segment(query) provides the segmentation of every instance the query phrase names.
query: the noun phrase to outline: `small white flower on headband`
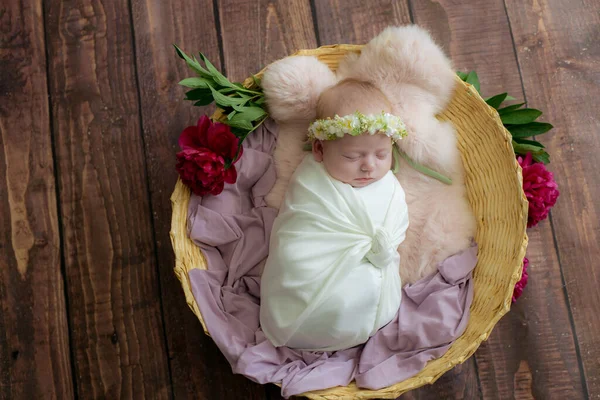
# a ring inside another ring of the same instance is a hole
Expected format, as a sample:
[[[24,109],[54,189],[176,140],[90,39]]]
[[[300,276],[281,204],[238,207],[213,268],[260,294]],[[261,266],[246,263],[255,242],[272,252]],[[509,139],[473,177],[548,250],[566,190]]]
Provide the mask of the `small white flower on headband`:
[[[407,135],[406,127],[400,118],[391,114],[383,112],[376,115],[365,115],[357,111],[355,113],[341,117],[337,115],[333,118],[321,119],[314,121],[310,126],[308,130],[308,138],[311,140],[331,140],[342,137],[347,134],[353,136],[357,136],[367,132],[372,135],[376,133],[384,134],[391,138],[394,142],[399,140]]]

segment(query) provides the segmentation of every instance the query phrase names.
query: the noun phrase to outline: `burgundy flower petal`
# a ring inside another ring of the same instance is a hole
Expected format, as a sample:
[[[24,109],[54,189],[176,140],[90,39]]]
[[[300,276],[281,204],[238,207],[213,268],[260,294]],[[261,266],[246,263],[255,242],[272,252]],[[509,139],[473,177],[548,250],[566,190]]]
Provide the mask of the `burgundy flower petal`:
[[[230,184],[232,184],[236,182],[237,178],[237,173],[236,169],[234,165],[231,165],[228,169],[224,171],[225,175],[224,176],[224,182]]]
[[[529,260],[526,258],[524,258],[523,263],[523,269],[522,276],[518,283],[515,286],[512,298],[512,302],[514,303],[522,294],[524,289],[527,284],[528,280],[528,276],[527,269],[529,265]]]
[[[181,134],[178,142],[179,146],[182,150],[203,147],[200,142],[198,135],[197,127],[193,126],[188,126],[190,127],[185,128]]]
[[[554,180],[552,173],[548,171],[543,163],[534,163],[530,152],[524,158],[520,156],[516,158],[522,168],[523,176],[523,189],[529,203],[527,227],[532,227],[548,216],[550,210],[555,204],[559,195],[558,186]]]
[[[205,115],[202,115],[199,119],[197,123],[197,127],[199,140],[202,146],[200,147],[205,147],[210,149],[207,139],[207,134],[213,124],[211,120]]]
[[[211,150],[229,160],[233,160],[237,152],[239,140],[231,131],[230,127],[221,123],[214,123],[207,132],[207,147]]]
[[[232,181],[232,177],[231,172],[225,171],[224,158],[205,148],[186,148],[177,154],[177,159],[176,168],[182,181],[196,194],[202,196],[209,194],[217,195],[222,192],[224,185],[224,180]],[[234,178],[231,183],[235,182]]]

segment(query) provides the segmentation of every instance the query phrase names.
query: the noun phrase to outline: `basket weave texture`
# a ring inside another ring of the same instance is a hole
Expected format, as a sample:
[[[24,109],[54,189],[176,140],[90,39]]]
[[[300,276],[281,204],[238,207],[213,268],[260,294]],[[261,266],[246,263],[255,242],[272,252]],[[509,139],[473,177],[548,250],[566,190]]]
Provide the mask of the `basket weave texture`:
[[[527,245],[526,227],[528,203],[523,192],[521,168],[516,161],[511,142],[511,136],[505,129],[496,111],[487,105],[472,86],[464,83],[457,77],[456,90],[448,107],[438,118],[451,121],[455,127],[458,135],[458,143],[466,173],[465,181],[469,200],[477,221],[476,241],[479,247],[477,265],[474,271],[474,294],[468,326],[443,357],[429,362],[423,370],[416,375],[404,381],[380,390],[366,390],[358,388],[353,382],[349,386],[311,392],[302,395],[312,399],[393,399],[405,392],[433,382],[450,369],[468,359],[488,336],[499,319],[509,310],[514,286],[521,276],[523,259]],[[189,306],[201,322],[207,335],[206,326],[192,293],[188,272],[194,268],[207,269],[206,261],[200,249],[188,238],[186,224],[190,190],[179,180],[171,197],[173,209],[170,235],[176,259],[175,272],[181,283]],[[294,54],[315,56],[334,70],[345,55],[350,52],[360,52],[362,45],[332,45],[309,50],[301,50]],[[243,84],[250,86],[253,79],[249,79]]]

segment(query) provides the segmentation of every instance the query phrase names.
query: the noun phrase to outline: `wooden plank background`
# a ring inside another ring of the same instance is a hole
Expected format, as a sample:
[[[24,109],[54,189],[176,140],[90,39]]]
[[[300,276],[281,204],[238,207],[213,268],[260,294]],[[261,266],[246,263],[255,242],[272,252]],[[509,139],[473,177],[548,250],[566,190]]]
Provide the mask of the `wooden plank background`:
[[[189,52],[202,51],[233,80],[240,80],[296,50],[337,43],[365,43],[387,25],[417,23],[429,29],[453,60],[457,70],[478,70],[484,96],[506,91],[545,113],[543,118],[556,128],[541,138],[552,157],[551,167],[562,193],[550,218],[529,231],[530,282],[524,294],[471,359],[444,375],[433,385],[409,392],[402,399],[600,399],[600,208],[600,123],[596,102],[600,95],[600,3],[593,0],[566,2],[559,0],[493,0],[456,2],[448,0],[343,0],[113,0],[6,0],[0,6],[0,332],[0,399],[61,398],[281,399],[277,386],[261,386],[235,374],[189,309],[173,272],[174,260],[169,238],[171,208],[169,198],[177,177],[174,165],[178,134],[206,111],[182,101],[184,90],[176,84],[189,73],[170,45],[176,43]]]

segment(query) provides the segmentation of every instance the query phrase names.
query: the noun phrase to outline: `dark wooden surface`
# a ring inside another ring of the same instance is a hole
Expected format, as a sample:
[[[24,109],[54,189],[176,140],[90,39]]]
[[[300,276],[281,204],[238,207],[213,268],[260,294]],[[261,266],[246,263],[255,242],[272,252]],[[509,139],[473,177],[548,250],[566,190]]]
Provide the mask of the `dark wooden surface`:
[[[189,52],[202,51],[232,79],[239,80],[298,49],[337,43],[365,43],[387,25],[415,22],[428,28],[461,70],[477,69],[485,96],[505,91],[544,111],[544,119],[554,124],[556,129],[540,138],[553,158],[550,165],[562,193],[550,218],[529,231],[530,282],[523,296],[471,359],[443,376],[435,384],[403,395],[402,399],[600,399],[600,205],[600,123],[597,103],[600,93],[600,5],[596,1],[567,2],[560,0],[406,1],[302,0],[171,0],[3,0],[0,11],[0,399],[69,398],[281,399],[276,386],[260,386],[233,372],[187,306],[173,270],[174,261],[169,236],[171,208],[169,198],[175,182],[174,160],[179,132],[205,112],[186,103],[177,81],[189,75],[184,64],[173,55],[172,42]]]

